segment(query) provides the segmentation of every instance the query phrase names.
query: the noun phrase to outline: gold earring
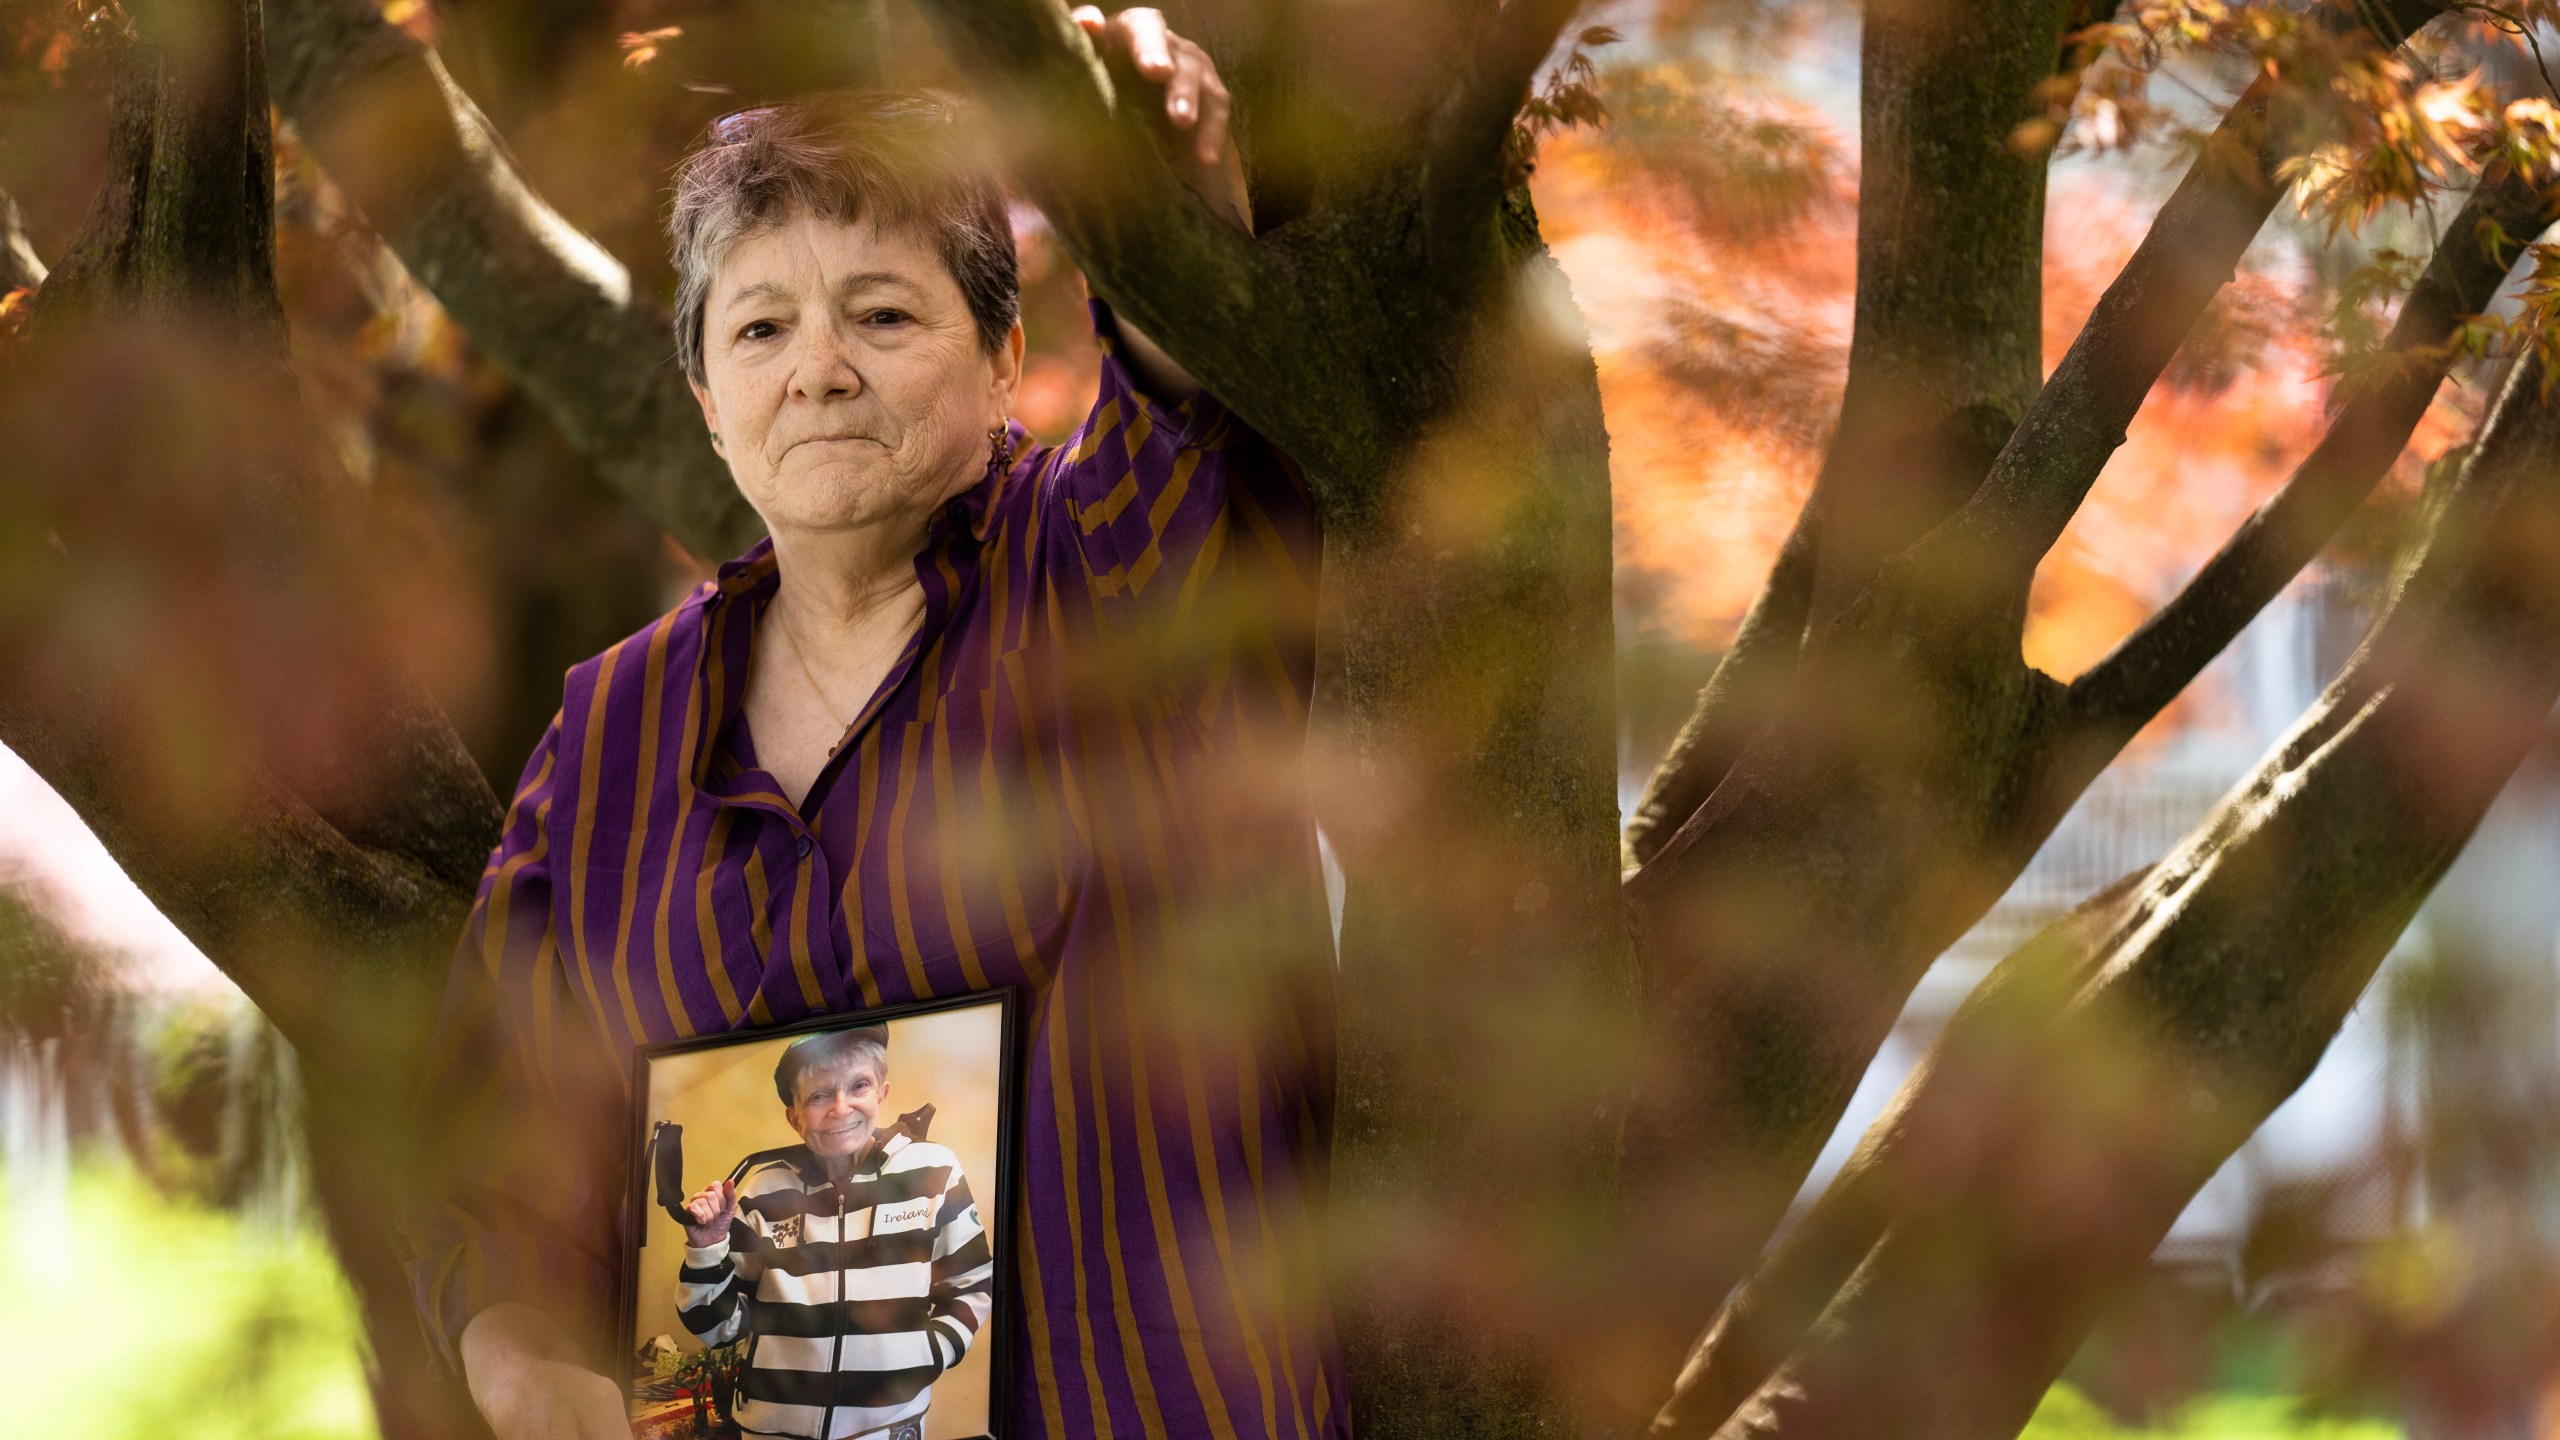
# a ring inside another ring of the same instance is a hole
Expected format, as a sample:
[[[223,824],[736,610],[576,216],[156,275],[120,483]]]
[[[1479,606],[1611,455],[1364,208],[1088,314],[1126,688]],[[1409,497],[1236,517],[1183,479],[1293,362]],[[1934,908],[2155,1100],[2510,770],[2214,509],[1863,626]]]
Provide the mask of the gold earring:
[[[1000,470],[1008,468],[1013,457],[1013,446],[1009,423],[998,423],[988,431],[993,465]]]

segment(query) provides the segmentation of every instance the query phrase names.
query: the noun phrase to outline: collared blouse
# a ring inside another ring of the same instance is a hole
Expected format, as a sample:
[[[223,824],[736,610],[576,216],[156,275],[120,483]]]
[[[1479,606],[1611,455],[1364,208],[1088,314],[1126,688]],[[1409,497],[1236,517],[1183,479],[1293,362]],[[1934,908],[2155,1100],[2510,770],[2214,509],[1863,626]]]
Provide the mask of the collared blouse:
[[[762,542],[646,629],[567,673],[562,710],[527,764],[448,981],[423,1111],[430,1179],[408,1222],[419,1305],[447,1358],[469,1316],[504,1299],[538,1303],[607,1353],[628,1207],[629,1063],[636,1046],[1005,985],[1026,987],[1029,1015],[1014,1218],[1010,1435],[1143,1439],[1347,1436],[1345,1396],[1314,1236],[1332,1104],[1332,947],[1301,760],[1311,694],[1318,527],[1293,469],[1207,395],[1168,410],[1140,393],[1096,310],[1105,356],[1094,410],[1064,446],[1028,448],[939,513],[914,564],[926,600],[920,626],[797,808],[757,764],[742,710],[757,621],[782,579]]]

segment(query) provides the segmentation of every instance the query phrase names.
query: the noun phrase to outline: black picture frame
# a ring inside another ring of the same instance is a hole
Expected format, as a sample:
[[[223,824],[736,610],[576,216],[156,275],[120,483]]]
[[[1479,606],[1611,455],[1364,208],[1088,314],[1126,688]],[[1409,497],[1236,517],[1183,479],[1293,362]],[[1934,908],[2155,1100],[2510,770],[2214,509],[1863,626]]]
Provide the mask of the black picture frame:
[[[891,1084],[897,1075],[895,1024],[941,1013],[987,1007],[995,1008],[998,1054],[993,1090],[997,1098],[992,1188],[980,1189],[975,1176],[969,1178],[982,1223],[989,1232],[994,1265],[990,1317],[971,1347],[987,1351],[987,1398],[984,1440],[1008,1440],[1005,1409],[1014,1357],[1006,1322],[1014,1303],[1015,1235],[1021,1221],[1013,1203],[1019,1155],[1023,1005],[1019,987],[1007,987],[821,1016],[783,1026],[702,1036],[638,1047],[632,1058],[631,1101],[617,1332],[626,1413],[636,1404],[639,1312],[645,1251],[654,1210],[651,1084],[653,1067],[666,1059],[709,1051],[790,1041],[798,1036],[875,1025],[891,1027]]]

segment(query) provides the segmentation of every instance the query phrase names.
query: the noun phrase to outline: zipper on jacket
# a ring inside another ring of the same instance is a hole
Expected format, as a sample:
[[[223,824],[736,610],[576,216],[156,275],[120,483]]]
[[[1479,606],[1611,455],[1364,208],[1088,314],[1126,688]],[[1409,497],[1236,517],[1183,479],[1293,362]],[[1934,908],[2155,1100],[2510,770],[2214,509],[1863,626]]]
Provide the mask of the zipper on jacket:
[[[840,1324],[835,1335],[829,1382],[830,1398],[821,1427],[821,1440],[833,1440],[832,1419],[836,1405],[833,1398],[841,1383],[841,1356],[843,1337]],[[834,1177],[830,1183],[834,1194],[837,1225],[837,1243],[841,1247],[845,1240],[843,1233],[844,1206],[843,1177]],[[839,1306],[844,1302],[847,1271],[841,1269],[836,1272]]]

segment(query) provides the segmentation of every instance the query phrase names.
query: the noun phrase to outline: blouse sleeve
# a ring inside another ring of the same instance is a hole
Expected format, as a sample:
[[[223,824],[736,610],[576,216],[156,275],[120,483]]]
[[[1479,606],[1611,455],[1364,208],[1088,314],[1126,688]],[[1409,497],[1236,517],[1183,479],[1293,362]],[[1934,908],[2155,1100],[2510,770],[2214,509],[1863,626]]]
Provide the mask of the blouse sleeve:
[[[411,1244],[411,1282],[429,1337],[458,1376],[458,1337],[473,1315],[500,1302],[521,1301],[545,1310],[580,1349],[594,1352],[607,1333],[616,1293],[624,1088],[564,967],[555,941],[546,838],[560,725],[556,718],[526,768],[457,948],[428,1062],[418,1121],[422,1183],[401,1216]]]
[[[1113,315],[1098,299],[1091,308],[1103,359],[1095,408],[1044,475],[1044,501],[1080,550],[1089,591],[1097,603],[1115,609],[1143,629],[1195,620],[1241,565],[1277,587],[1255,586],[1259,601],[1312,615],[1319,536],[1309,499],[1294,466],[1206,391],[1171,407],[1146,394],[1125,360]]]

